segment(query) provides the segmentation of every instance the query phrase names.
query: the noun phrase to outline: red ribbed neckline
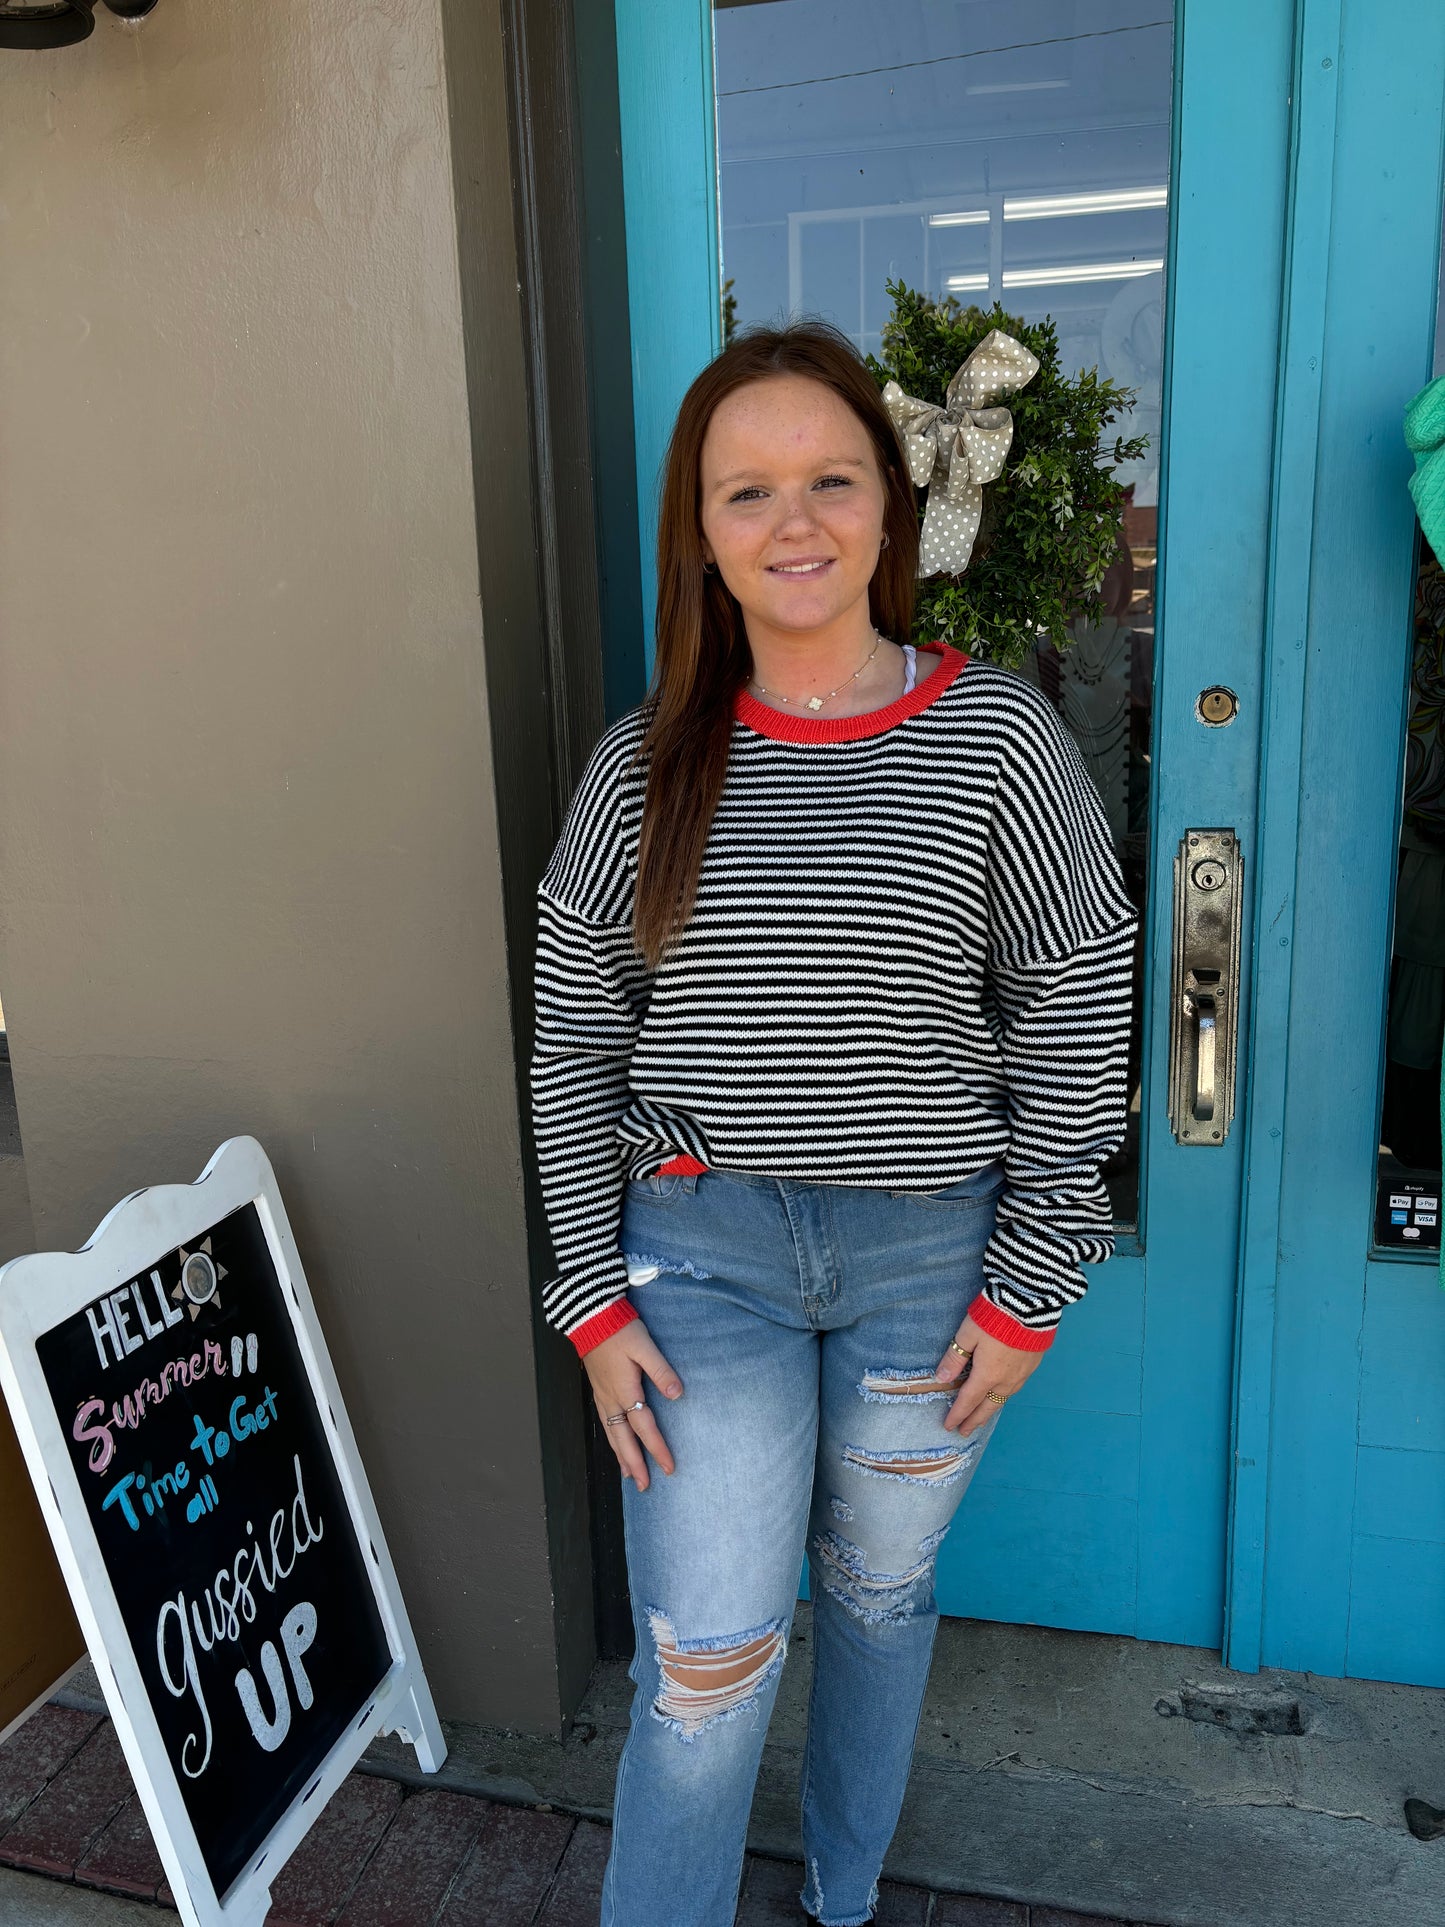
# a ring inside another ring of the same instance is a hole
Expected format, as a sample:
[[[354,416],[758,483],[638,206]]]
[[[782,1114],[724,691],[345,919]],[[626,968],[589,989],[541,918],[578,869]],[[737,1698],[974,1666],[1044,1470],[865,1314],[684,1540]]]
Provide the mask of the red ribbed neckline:
[[[843,718],[822,718],[779,710],[765,704],[744,689],[737,694],[734,707],[735,718],[756,732],[775,739],[797,743],[828,743],[857,740],[879,734],[928,707],[951,685],[969,661],[967,655],[940,641],[918,645],[921,651],[942,655],[942,665],[908,694],[877,710]]]

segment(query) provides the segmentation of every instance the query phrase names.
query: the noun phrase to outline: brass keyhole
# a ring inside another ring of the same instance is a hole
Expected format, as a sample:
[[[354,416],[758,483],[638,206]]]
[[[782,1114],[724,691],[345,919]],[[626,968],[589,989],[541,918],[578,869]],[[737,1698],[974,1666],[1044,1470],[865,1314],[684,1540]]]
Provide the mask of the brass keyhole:
[[[1238,700],[1233,691],[1223,686],[1212,686],[1203,690],[1197,700],[1196,709],[1201,720],[1210,726],[1217,727],[1230,723],[1238,713]]]
[[[1205,857],[1193,866],[1191,873],[1192,880],[1197,888],[1203,891],[1214,891],[1220,889],[1225,883],[1227,874],[1223,865],[1215,859]]]

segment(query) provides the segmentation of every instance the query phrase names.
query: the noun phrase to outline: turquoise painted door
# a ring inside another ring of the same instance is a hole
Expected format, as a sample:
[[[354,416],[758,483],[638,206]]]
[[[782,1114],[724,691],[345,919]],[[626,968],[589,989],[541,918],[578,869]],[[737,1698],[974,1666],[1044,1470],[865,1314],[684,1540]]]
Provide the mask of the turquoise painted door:
[[[1410,541],[1397,415],[1426,370],[1439,234],[1440,21],[1422,0],[1371,0],[1372,38],[1359,0],[1181,0],[1177,8],[1107,0],[1082,17],[1069,0],[717,0],[616,0],[642,555],[651,551],[658,466],[681,389],[719,344],[725,294],[743,321],[802,307],[824,313],[876,350],[888,277],[1057,322],[1065,361],[1100,366],[1139,390],[1137,428],[1151,437],[1124,528],[1133,561],[1111,628],[1033,666],[1090,755],[1145,922],[1138,1005],[1139,1071],[1129,1144],[1113,1172],[1120,1244],[1000,1431],[939,1567],[947,1611],[1225,1647],[1233,1661],[1423,1674],[1361,1629],[1400,1573],[1445,1580],[1445,1397],[1445,1326],[1416,1266],[1370,1258],[1360,1199],[1373,1194],[1379,1059],[1408,647]],[[1178,1145],[1167,1112],[1173,863],[1188,829],[1232,827],[1245,854],[1240,1110],[1218,1148]],[[1429,1529],[1378,1554],[1377,1492],[1401,1425],[1385,1362],[1403,1334],[1419,1410],[1394,1515],[1441,1470]],[[1236,694],[1237,720],[1212,727],[1198,698],[1216,684]],[[1348,850],[1352,898],[1341,914],[1340,863]],[[1363,485],[1394,492],[1360,511]]]
[[[1429,551],[1419,552],[1400,423],[1407,402],[1445,358],[1439,321],[1445,97],[1445,10],[1434,0],[1305,0],[1296,50],[1293,222],[1284,272],[1288,323],[1280,393],[1273,576],[1265,687],[1269,722],[1260,861],[1253,1092],[1240,1316],[1238,1425],[1228,1651],[1230,1660],[1445,1686],[1445,1296],[1439,1288],[1439,1068],[1445,984],[1445,745],[1440,678],[1445,659],[1445,578]]]

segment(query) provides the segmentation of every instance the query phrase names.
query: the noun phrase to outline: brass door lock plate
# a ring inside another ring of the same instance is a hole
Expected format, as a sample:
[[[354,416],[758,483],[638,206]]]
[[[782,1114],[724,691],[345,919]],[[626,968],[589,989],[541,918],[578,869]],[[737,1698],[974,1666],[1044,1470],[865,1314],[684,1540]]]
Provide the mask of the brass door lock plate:
[[[1174,1136],[1180,1144],[1219,1146],[1226,1140],[1233,1119],[1237,1057],[1238,987],[1242,901],[1242,857],[1237,837],[1231,829],[1187,830],[1174,862],[1169,1109]]]

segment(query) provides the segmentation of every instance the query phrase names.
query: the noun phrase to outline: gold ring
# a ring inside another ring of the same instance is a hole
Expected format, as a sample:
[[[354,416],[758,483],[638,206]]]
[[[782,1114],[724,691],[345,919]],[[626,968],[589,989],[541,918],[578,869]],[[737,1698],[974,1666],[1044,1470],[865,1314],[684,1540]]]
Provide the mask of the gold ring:
[[[949,1349],[956,1353],[958,1356],[966,1362],[970,1361],[973,1355],[973,1351],[965,1351],[959,1346],[955,1340],[949,1340]]]
[[[988,1401],[1000,1406],[1008,1402],[1009,1395],[1001,1394],[993,1390],[991,1390],[985,1393],[985,1397]]]

